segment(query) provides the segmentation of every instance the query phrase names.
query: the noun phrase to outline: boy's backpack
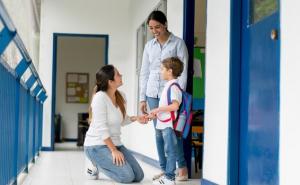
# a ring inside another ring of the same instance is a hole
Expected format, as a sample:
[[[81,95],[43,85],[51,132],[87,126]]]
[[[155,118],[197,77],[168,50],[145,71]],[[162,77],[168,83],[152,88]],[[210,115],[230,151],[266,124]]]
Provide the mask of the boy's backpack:
[[[173,127],[175,131],[181,135],[182,135],[183,138],[187,138],[188,135],[190,130],[192,117],[192,95],[181,89],[180,85],[179,84],[175,82],[170,85],[167,92],[167,96],[168,104],[171,104],[171,87],[174,85],[178,87],[181,90],[182,94],[182,101],[177,112],[177,117],[175,117],[175,114],[173,110],[171,113],[171,118],[166,120],[161,120],[159,121],[166,122],[172,120],[173,122]]]

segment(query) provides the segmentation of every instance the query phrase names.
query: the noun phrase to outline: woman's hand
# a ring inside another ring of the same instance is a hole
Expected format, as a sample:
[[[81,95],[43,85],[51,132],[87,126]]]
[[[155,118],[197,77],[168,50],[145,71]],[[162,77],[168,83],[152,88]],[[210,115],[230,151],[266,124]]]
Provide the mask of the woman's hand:
[[[140,109],[143,114],[148,114],[147,111],[147,106],[146,101],[141,101],[140,104]]]
[[[113,163],[114,164],[118,166],[121,166],[125,164],[125,159],[123,153],[116,149],[112,151],[112,155]]]
[[[145,115],[136,116],[136,119],[139,123],[144,124],[148,123],[148,120],[147,115],[143,114]]]
[[[156,109],[152,109],[147,117],[149,121],[156,118],[159,111],[160,111],[159,108],[154,108]]]

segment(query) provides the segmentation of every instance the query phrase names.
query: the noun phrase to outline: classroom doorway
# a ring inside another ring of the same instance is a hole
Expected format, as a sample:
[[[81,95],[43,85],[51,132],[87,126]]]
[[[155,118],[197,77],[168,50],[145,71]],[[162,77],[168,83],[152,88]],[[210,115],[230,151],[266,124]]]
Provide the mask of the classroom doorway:
[[[79,143],[83,143],[85,133],[83,133],[82,116],[87,113],[94,85],[95,85],[95,74],[99,68],[108,63],[108,35],[73,34],[59,33],[54,33],[53,38],[53,69],[52,96],[53,94],[52,103],[52,121],[51,146],[54,150],[54,142],[70,141]],[[86,127],[89,127],[86,122]]]
[[[203,139],[204,129],[204,116],[205,108],[204,104],[205,98],[205,60],[206,38],[206,19],[207,21],[206,13],[207,5],[206,7],[207,0],[185,0],[184,3],[184,30],[183,37],[186,43],[188,49],[189,55],[188,76],[187,91],[193,95],[193,119],[192,123],[191,136],[188,140],[184,141],[185,152],[186,158],[189,164],[189,172],[192,178],[202,178],[202,165],[203,147],[204,143]]]

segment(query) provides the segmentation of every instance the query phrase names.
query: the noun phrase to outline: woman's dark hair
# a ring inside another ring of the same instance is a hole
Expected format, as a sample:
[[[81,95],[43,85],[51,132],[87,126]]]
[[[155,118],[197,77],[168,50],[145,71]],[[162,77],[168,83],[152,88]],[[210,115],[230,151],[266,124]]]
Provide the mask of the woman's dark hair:
[[[167,19],[164,13],[158,10],[153,10],[155,11],[152,11],[148,17],[147,21],[147,25],[149,25],[150,20],[154,20],[161,23],[161,24],[166,25],[167,23]]]
[[[97,91],[95,92],[102,91],[106,92],[108,89],[108,84],[109,80],[114,80],[115,71],[115,67],[112,65],[106,65],[99,69],[99,70],[96,74],[96,79]],[[119,91],[117,90],[115,94],[116,98],[116,103],[117,105],[120,109],[123,115],[123,118],[125,118],[126,112],[125,105],[125,101],[123,97]]]

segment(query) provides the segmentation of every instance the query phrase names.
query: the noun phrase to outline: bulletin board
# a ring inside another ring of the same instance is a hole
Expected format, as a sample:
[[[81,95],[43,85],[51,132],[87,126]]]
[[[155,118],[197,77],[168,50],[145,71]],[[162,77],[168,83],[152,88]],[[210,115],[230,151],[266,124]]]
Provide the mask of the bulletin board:
[[[66,103],[88,103],[89,101],[89,74],[87,73],[77,73],[71,72],[73,73],[66,73]]]

